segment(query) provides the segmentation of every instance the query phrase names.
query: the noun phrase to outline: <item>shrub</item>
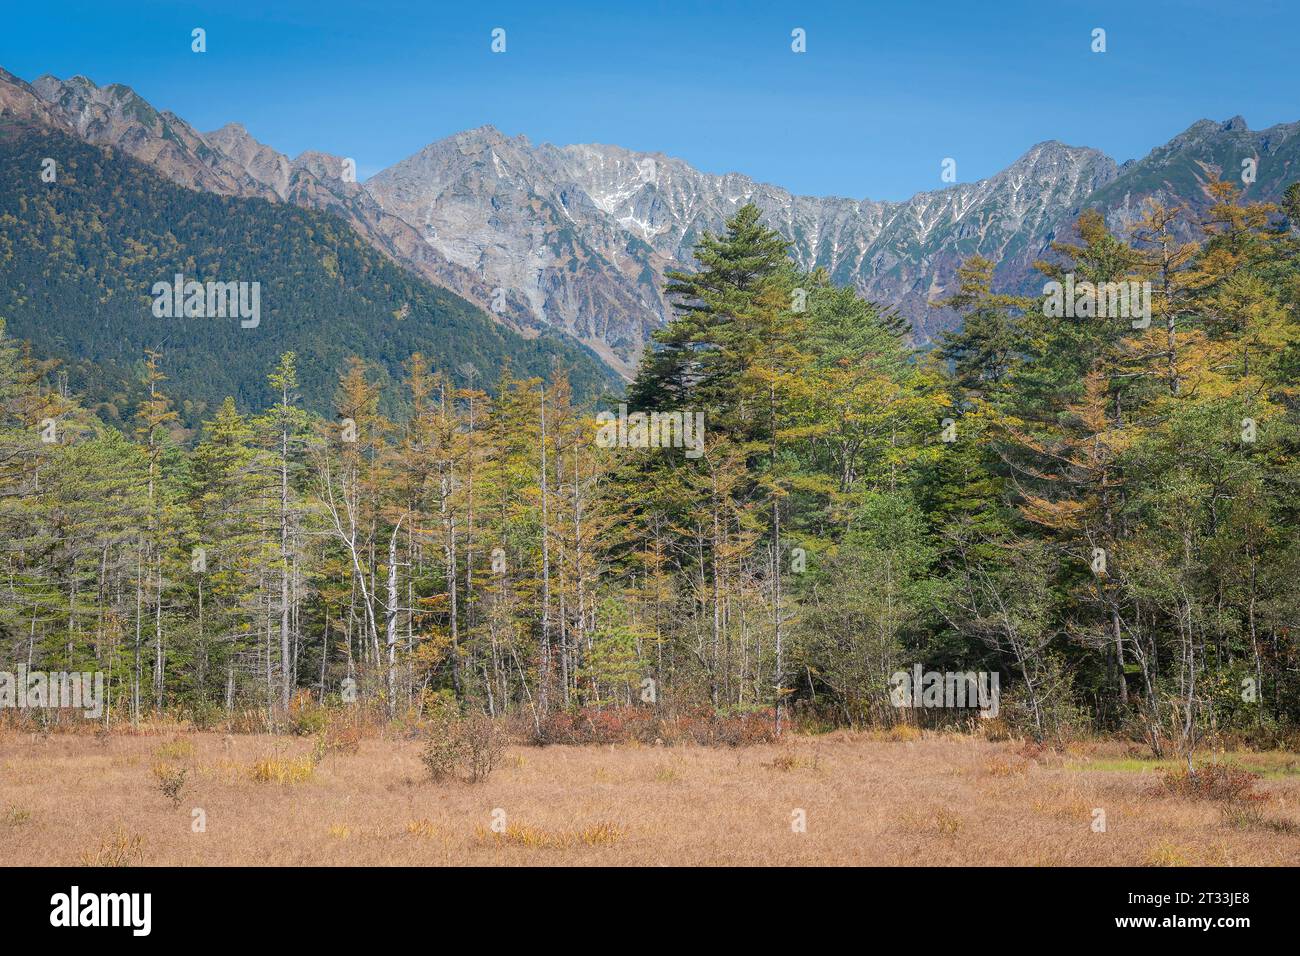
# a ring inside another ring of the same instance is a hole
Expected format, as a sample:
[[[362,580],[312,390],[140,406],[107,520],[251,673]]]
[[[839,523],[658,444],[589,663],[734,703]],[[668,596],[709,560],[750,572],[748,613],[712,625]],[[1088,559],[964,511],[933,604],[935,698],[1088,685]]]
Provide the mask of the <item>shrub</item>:
[[[607,708],[578,708],[549,715],[543,723],[536,739],[538,743],[593,744],[615,744],[632,742],[651,743],[658,735],[658,721],[653,709],[644,707],[611,707]]]
[[[314,743],[311,758],[313,763],[319,765],[328,754],[356,754],[360,749],[362,734],[359,728],[351,726],[341,726],[331,722],[317,737]]]
[[[185,708],[185,714],[194,730],[206,730],[215,727],[225,715],[224,708],[216,702],[204,699],[199,699],[188,702]]]
[[[354,754],[359,753],[362,736],[360,728],[349,726],[338,726],[331,724],[324,733],[325,749],[327,753]]]
[[[157,762],[152,769],[157,782],[157,788],[172,804],[174,808],[179,807],[188,769],[163,762]]]
[[[1253,788],[1259,776],[1245,769],[1218,763],[1209,763],[1194,771],[1184,768],[1166,771],[1164,775],[1164,787],[1171,794],[1192,799],[1223,801],[1263,800],[1263,795],[1254,792]]]
[[[1058,752],[1056,748],[1048,743],[1029,740],[1023,743],[1017,750],[1018,755],[1028,760],[1036,762],[1050,760],[1058,756]]]
[[[776,739],[775,715],[772,709],[729,714],[713,714],[711,721],[707,716],[701,720],[701,727],[707,731],[707,737],[699,742],[735,747],[769,743]]]
[[[1022,684],[1015,684],[1001,692],[999,715],[989,721],[997,721],[1013,736],[1025,736],[1060,744],[1085,736],[1090,732],[1092,724],[1091,717],[1086,708],[1080,704],[1073,688],[1073,680],[1069,667],[1056,655],[1047,655],[1043,661],[1044,672],[1039,677],[1040,686],[1052,689],[1038,702],[1037,717],[1029,695]]]
[[[459,776],[472,784],[487,779],[501,759],[505,745],[504,733],[492,719],[482,714],[476,714],[466,719],[440,715],[433,720],[421,757],[431,779],[436,782]]]
[[[1248,727],[1219,732],[1215,737],[1218,746],[1228,750],[1283,751],[1292,752],[1300,751],[1300,732],[1296,728],[1278,723],[1272,719]]]
[[[310,692],[299,692],[290,703],[289,728],[295,736],[315,736],[325,731],[329,722],[330,713],[328,709],[317,704],[312,698]]]
[[[465,760],[471,782],[477,782],[488,777],[503,754],[505,744],[504,739],[494,722],[485,715],[477,714],[460,723],[459,728]]]
[[[451,721],[439,723],[427,738],[420,758],[433,782],[440,782],[455,776],[461,757],[460,742],[455,732],[455,723]]]
[[[772,709],[728,712],[719,712],[707,707],[684,710],[670,716],[663,716],[650,707],[626,706],[599,708],[578,708],[549,715],[533,737],[537,744],[657,744],[693,743],[706,746],[743,746],[771,742],[776,739]]]

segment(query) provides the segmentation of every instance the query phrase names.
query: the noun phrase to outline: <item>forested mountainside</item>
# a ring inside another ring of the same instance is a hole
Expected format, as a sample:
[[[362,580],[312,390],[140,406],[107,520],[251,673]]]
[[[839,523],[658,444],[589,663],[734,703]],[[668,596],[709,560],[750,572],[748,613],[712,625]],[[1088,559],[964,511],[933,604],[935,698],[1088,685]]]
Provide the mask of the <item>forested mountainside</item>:
[[[0,311],[8,321],[9,334],[29,341],[37,355],[68,359],[69,381],[112,420],[127,421],[144,350],[162,353],[172,386],[184,398],[178,410],[187,426],[199,423],[231,395],[243,409],[261,406],[266,396],[264,372],[284,350],[297,353],[304,405],[320,412],[329,406],[338,373],[351,355],[370,361],[382,374],[395,375],[411,352],[422,351],[435,367],[468,384],[508,365],[526,377],[566,368],[577,394],[591,396],[616,383],[610,371],[586,348],[551,333],[529,339],[495,322],[473,305],[409,272],[374,248],[337,217],[288,205],[182,188],[114,149],[98,149],[53,128],[6,120],[0,124]],[[155,282],[172,283],[177,273],[186,281],[258,283],[260,316],[255,328],[237,318],[157,317],[153,311]]]

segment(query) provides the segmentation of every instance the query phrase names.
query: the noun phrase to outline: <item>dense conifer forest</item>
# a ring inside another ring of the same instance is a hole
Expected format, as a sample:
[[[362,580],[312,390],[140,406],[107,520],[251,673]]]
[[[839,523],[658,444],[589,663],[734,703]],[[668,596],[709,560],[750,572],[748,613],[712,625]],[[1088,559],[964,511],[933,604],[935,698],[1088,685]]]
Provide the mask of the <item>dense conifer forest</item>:
[[[214,414],[228,395],[246,412],[264,402],[264,372],[285,350],[296,352],[303,406],[327,414],[337,370],[350,355],[364,356],[384,378],[400,375],[401,361],[419,349],[460,384],[478,384],[508,363],[521,375],[549,375],[554,362],[566,366],[577,393],[588,398],[618,384],[615,376],[586,348],[550,333],[529,340],[499,324],[470,303],[415,276],[374,249],[336,216],[263,200],[226,197],[179,187],[127,156],[90,146],[60,132],[4,121],[0,131],[0,314],[8,318],[9,334],[27,340],[40,357],[62,359],[69,382],[105,420],[126,428],[141,396],[139,385],[146,349],[166,355],[167,375],[178,389],[176,411],[190,428]],[[261,318],[256,328],[242,327],[239,318],[158,319],[152,312],[154,284],[172,281],[177,273],[197,282],[258,281]],[[51,156],[60,157],[54,182],[32,174]]]
[[[890,675],[914,667],[1000,674],[1003,720],[1041,739],[1087,727],[1126,733],[1159,751],[1189,744],[1209,728],[1270,735],[1295,725],[1298,694],[1300,357],[1300,188],[1280,207],[1244,202],[1223,182],[1199,243],[1173,239],[1174,210],[1151,205],[1132,236],[1115,236],[1089,212],[1042,266],[1045,281],[1150,283],[1151,316],[1050,318],[1042,300],[991,292],[992,262],[971,257],[952,300],[965,325],[929,351],[911,349],[898,318],[790,262],[785,243],[749,205],[696,247],[697,268],[671,275],[677,317],[657,335],[624,399],[630,411],[704,413],[704,453],[603,442],[597,416],[618,399],[593,400],[590,366],[540,369],[505,349],[503,333],[381,260],[322,218],[296,209],[261,209],[278,241],[258,250],[233,243],[253,205],[102,174],[115,161],[67,142],[69,184],[55,194],[11,186],[3,212],[8,328],[0,344],[0,666],[107,672],[113,722],[172,712],[206,725],[239,710],[283,715],[296,697],[329,704],[352,698],[399,719],[446,707],[525,720],[542,732],[553,715],[625,707],[756,715],[777,725],[892,724],[912,713],[890,705]],[[263,318],[264,340],[237,329],[132,356],[126,309],[104,301],[106,271],[149,279],[161,258],[199,272],[267,264],[322,293]],[[103,323],[104,356],[139,372],[132,403],[107,419],[85,404],[30,339],[58,342],[40,303],[75,293]],[[310,349],[269,355],[275,330],[308,321],[331,331]],[[384,320],[389,362],[361,359],[357,341],[404,302],[413,307],[404,324]],[[451,340],[495,381],[448,377],[445,358]],[[136,217],[141,245],[109,246],[108,215]],[[40,151],[38,140],[8,135],[4,150]],[[345,334],[322,316],[351,315]]]

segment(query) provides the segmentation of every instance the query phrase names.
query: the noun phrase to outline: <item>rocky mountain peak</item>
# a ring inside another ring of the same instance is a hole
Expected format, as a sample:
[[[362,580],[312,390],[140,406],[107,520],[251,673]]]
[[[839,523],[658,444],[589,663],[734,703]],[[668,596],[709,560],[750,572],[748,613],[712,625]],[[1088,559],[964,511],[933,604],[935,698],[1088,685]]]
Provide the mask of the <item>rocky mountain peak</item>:
[[[98,86],[87,77],[42,77],[31,85],[0,70],[0,112],[69,128],[91,143],[119,148],[185,186],[226,194],[260,197],[333,212],[391,257],[493,312],[499,321],[525,331],[556,328],[587,344],[616,369],[630,374],[648,335],[672,314],[662,292],[666,269],[691,266],[693,250],[703,232],[718,232],[744,202],[758,205],[765,223],[789,239],[791,254],[801,268],[825,267],[834,281],[910,316],[917,342],[931,341],[959,318],[931,306],[951,289],[958,265],[975,253],[998,262],[997,288],[1025,290],[1036,276],[1033,265],[1089,205],[1101,209],[1115,230],[1127,228],[1148,198],[1188,206],[1188,229],[1206,198],[1206,177],[1237,171],[1243,158],[1257,158],[1260,179],[1249,187],[1253,197],[1274,198],[1300,165],[1300,124],[1284,124],[1255,134],[1239,116],[1223,121],[1201,120],[1147,156],[1120,166],[1096,149],[1045,139],[990,177],[925,191],[900,202],[798,194],[740,173],[706,174],[679,158],[607,144],[537,145],[487,124],[439,139],[360,184],[344,176],[344,158],[310,149],[291,159],[257,140],[238,122],[201,135],[173,113],[156,111],[125,85]]]
[[[155,168],[172,181],[187,187],[228,195],[253,195],[270,198],[276,195],[273,189],[254,179],[223,153],[210,147],[203,137],[181,118],[170,112],[159,112],[129,86],[117,83],[101,87],[85,76],[77,75],[64,81],[46,74],[34,82],[32,88],[60,118],[84,140],[98,146],[111,146]]]
[[[259,184],[273,192],[276,197],[282,200],[287,199],[292,171],[288,158],[277,151],[259,142],[239,123],[231,122],[214,131],[203,134],[204,141],[239,167],[242,172]]]
[[[1238,115],[1226,120],[1218,121],[1203,118],[1195,122],[1167,143],[1155,149],[1152,153],[1169,153],[1188,146],[1204,143],[1215,143],[1221,141],[1225,135],[1253,135],[1245,119]]]
[[[301,153],[292,160],[292,167],[296,170],[306,170],[322,181],[336,181],[340,183],[345,183],[346,158],[332,154],[313,150],[309,150]]]
[[[65,128],[69,125],[61,112],[52,108],[32,85],[0,67],[0,118],[16,118],[36,122],[40,124]]]

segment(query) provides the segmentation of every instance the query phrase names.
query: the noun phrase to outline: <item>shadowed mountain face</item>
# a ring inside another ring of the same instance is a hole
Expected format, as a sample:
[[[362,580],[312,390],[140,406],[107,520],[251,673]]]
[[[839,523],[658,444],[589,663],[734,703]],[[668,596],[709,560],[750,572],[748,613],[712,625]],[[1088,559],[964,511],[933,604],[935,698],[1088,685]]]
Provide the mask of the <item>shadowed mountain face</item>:
[[[1248,198],[1272,199],[1300,175],[1300,123],[1252,133],[1240,117],[1224,123],[1202,120],[1140,161],[1119,165],[1097,150],[1049,141],[1032,147],[1010,167],[987,179],[918,194],[903,202],[800,196],[739,174],[710,175],[663,154],[634,152],[615,146],[534,144],[487,126],[442,139],[359,185],[344,158],[310,151],[291,159],[258,142],[235,122],[203,135],[171,113],[156,111],[127,87],[43,77],[30,86],[0,70],[0,108],[38,122],[62,127],[96,145],[118,147],[183,186],[221,194],[261,198],[334,213],[387,256],[470,300],[526,336],[554,328],[586,344],[624,376],[630,373],[648,336],[672,310],[661,294],[665,269],[690,266],[692,248],[703,231],[720,231],[726,218],[748,201],[761,208],[765,222],[785,235],[800,266],[826,268],[834,281],[906,314],[920,343],[956,325],[956,315],[930,305],[951,291],[959,263],[976,253],[998,262],[996,285],[1006,291],[1029,291],[1039,282],[1032,266],[1088,206],[1100,209],[1117,232],[1130,227],[1147,198],[1187,207],[1182,228],[1188,237],[1200,234],[1196,222],[1208,204],[1205,184],[1215,175],[1238,179],[1245,159],[1255,161],[1255,181],[1244,185]]]

